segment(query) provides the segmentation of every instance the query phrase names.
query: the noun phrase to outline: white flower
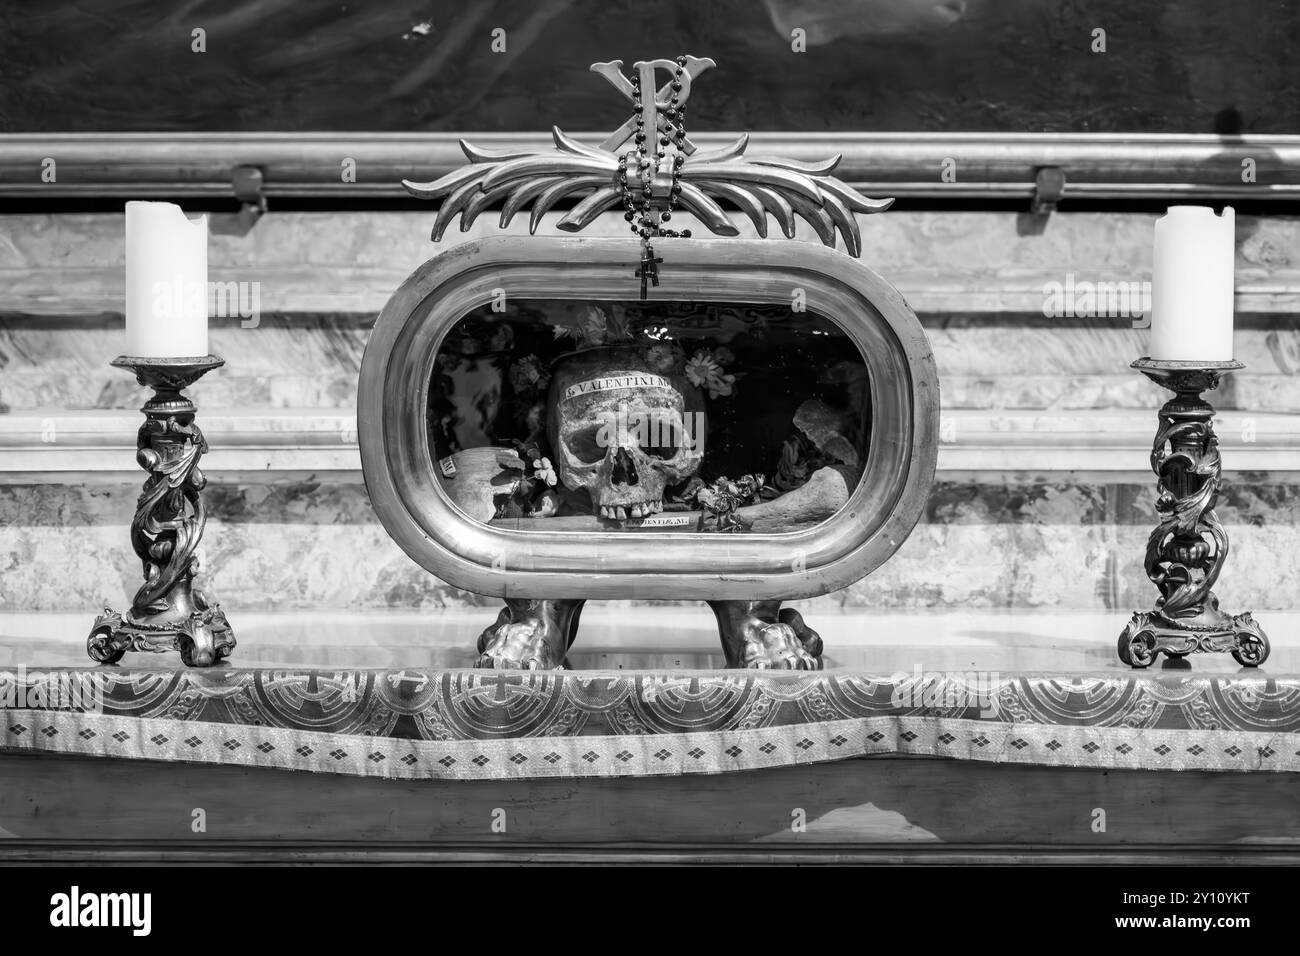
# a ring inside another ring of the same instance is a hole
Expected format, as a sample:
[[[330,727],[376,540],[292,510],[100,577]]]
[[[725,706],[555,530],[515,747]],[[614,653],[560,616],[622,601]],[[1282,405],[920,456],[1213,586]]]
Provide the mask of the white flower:
[[[710,377],[720,375],[722,370],[708,350],[704,349],[698,349],[686,364],[685,372],[689,381],[697,387],[705,387]]]
[[[734,356],[724,348],[715,353],[705,349],[697,350],[687,364],[685,372],[689,381],[696,386],[707,389],[710,398],[715,399],[721,396],[731,395],[736,378],[734,374],[724,373],[718,359],[724,355],[729,360]]]
[[[549,458],[543,457],[532,462],[532,469],[535,477],[543,479],[548,486],[556,486],[558,478],[556,473]]]

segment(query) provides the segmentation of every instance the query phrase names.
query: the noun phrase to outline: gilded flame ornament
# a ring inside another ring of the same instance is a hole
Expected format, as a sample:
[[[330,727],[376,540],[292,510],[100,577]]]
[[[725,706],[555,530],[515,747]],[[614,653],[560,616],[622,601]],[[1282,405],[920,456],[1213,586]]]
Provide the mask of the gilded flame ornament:
[[[627,168],[649,156],[653,168],[649,177],[626,177],[633,202],[667,212],[674,205],[689,212],[717,236],[737,236],[738,230],[719,202],[725,202],[746,215],[761,238],[768,236],[768,215],[776,219],[786,238],[794,238],[797,218],[806,222],[826,246],[835,247],[837,232],[847,252],[857,258],[862,250],[856,215],[880,212],[890,207],[893,199],[871,199],[832,175],[841,156],[810,164],[779,158],[747,155],[748,133],[723,148],[701,151],[685,135],[682,118],[694,79],[716,64],[710,59],[686,55],[676,60],[640,61],[634,64],[634,80],[624,75],[621,60],[592,64],[591,70],[605,77],[626,99],[640,103],[640,124],[632,117],[597,146],[584,145],[553,126],[554,150],[541,152],[481,148],[461,139],[460,144],[470,163],[431,183],[402,182],[411,195],[440,202],[431,236],[437,242],[458,214],[463,232],[483,212],[500,204],[500,227],[504,229],[523,208],[530,207],[529,228],[534,233],[545,214],[562,200],[577,200],[556,225],[565,232],[580,232],[605,212],[624,205],[624,188],[620,181],[620,161]],[[627,148],[641,129],[657,141],[660,148],[650,152]],[[655,89],[655,75],[664,68],[674,74],[673,80]],[[638,90],[653,90],[655,95],[638,96]]]

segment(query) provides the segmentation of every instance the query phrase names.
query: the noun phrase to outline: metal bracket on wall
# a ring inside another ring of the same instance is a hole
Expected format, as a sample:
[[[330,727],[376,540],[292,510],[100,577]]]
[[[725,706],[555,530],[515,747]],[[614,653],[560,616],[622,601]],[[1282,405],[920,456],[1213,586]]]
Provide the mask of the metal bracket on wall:
[[[1056,211],[1059,201],[1063,198],[1067,179],[1065,170],[1058,166],[1050,166],[1037,169],[1035,179],[1035,190],[1030,209],[1032,215],[1047,217]]]
[[[263,192],[263,172],[259,167],[243,165],[232,169],[231,182],[235,198],[240,202],[240,211],[234,218],[233,228],[229,230],[230,234],[243,236],[247,234],[267,210],[267,202]],[[215,232],[227,231],[213,228]]]

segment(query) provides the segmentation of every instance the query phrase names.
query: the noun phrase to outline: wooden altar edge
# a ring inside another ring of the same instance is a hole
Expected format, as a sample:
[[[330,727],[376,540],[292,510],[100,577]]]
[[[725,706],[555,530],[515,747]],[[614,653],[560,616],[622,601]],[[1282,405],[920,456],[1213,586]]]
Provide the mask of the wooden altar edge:
[[[1117,199],[1225,198],[1300,199],[1300,135],[1274,135],[1011,133],[761,133],[750,133],[750,153],[810,161],[843,154],[836,176],[865,192],[887,196],[1032,198],[1038,169],[1059,166],[1067,173],[1066,197]],[[547,133],[294,133],[84,133],[12,134],[0,136],[0,196],[56,198],[195,196],[233,198],[232,173],[240,165],[260,168],[268,197],[395,198],[405,196],[400,180],[431,181],[466,162],[458,141],[466,135],[479,147],[545,152],[554,146]],[[716,148],[734,141],[736,132],[691,133],[700,148]],[[344,156],[357,162],[357,183],[342,183],[338,170]],[[43,183],[40,175],[45,157],[57,159],[59,175],[56,183]],[[1258,162],[1259,182],[1242,184],[1242,159]],[[943,161],[955,158],[959,172],[955,182],[942,182]],[[568,131],[581,142],[600,142],[605,134]]]
[[[1064,411],[948,409],[941,413],[938,473],[987,479],[1012,474],[1086,473],[1106,482],[1147,481],[1154,411],[1146,409],[1089,409]],[[354,410],[346,409],[204,409],[200,401],[199,422],[211,446],[203,462],[204,472],[216,480],[248,480],[311,475],[358,481],[361,469]],[[93,411],[21,409],[0,416],[0,484],[137,479],[139,472],[134,460],[135,435],[142,418],[129,410]],[[1300,413],[1228,411],[1216,414],[1215,423],[1227,473],[1293,474],[1300,471]]]
[[[415,842],[387,845],[367,840],[353,843],[293,840],[254,843],[214,840],[186,844],[166,841],[61,840],[0,840],[0,866],[47,864],[112,865],[196,863],[210,865],[452,865],[505,864],[527,866],[582,865],[806,865],[1009,866],[1022,864],[1044,866],[1170,866],[1208,867],[1232,865],[1292,867],[1300,863],[1300,851],[1285,844],[1258,846],[1232,844],[1182,847],[1159,844],[1114,847],[986,844],[915,846],[843,844],[804,848],[722,844],[614,845],[500,842],[492,846],[432,844]]]
[[[944,760],[874,757],[837,763],[700,777],[582,780],[443,782],[320,777],[284,771],[37,754],[0,754],[0,863],[92,861],[102,863],[194,861],[218,863],[291,862],[338,863],[466,862],[959,863],[1055,863],[1294,864],[1300,857],[1299,777],[1263,774],[1236,775],[999,766]],[[206,810],[207,833],[191,832],[194,807]],[[791,829],[796,807],[807,816],[803,833]],[[492,833],[491,823],[503,810],[508,832]],[[1093,829],[1097,808],[1106,809],[1106,830]]]

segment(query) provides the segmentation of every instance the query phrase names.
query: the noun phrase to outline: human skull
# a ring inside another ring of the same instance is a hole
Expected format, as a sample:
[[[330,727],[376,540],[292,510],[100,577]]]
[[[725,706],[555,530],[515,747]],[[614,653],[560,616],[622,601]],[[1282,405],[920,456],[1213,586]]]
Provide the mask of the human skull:
[[[587,490],[597,517],[621,521],[647,517],[663,509],[664,489],[693,475],[699,469],[704,451],[705,420],[701,395],[681,377],[653,371],[637,347],[606,347],[579,352],[561,361],[552,379],[548,404],[548,433],[556,458],[559,480],[570,490]]]

